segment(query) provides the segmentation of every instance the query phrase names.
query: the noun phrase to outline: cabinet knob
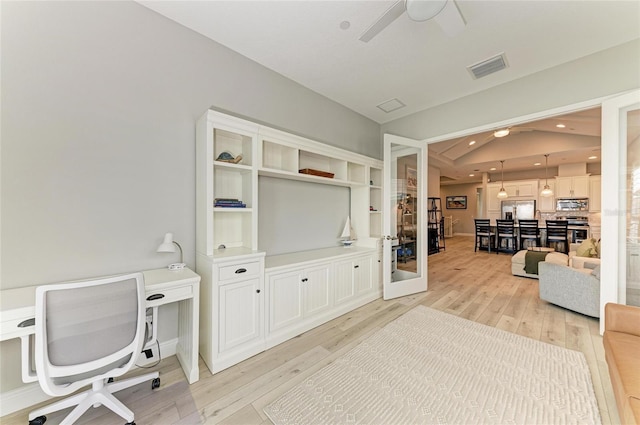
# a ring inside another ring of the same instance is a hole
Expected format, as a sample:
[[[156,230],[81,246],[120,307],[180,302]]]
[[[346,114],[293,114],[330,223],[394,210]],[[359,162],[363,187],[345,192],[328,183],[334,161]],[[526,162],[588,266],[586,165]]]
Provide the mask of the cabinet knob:
[[[308,278],[304,278],[303,277],[302,282],[307,282],[308,280]]]
[[[258,289],[257,288],[256,293],[260,293],[261,291],[262,290]]]
[[[359,265],[355,265],[354,268],[359,268]]]
[[[248,270],[244,268],[239,268],[241,269],[238,269],[234,272],[237,274],[245,273]]]

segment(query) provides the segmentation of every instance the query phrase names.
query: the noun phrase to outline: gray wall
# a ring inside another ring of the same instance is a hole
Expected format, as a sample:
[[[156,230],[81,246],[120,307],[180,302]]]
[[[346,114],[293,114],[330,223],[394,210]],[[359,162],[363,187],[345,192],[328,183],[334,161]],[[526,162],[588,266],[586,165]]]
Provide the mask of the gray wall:
[[[519,117],[618,93],[640,87],[640,39],[621,45],[499,86],[383,124],[381,131],[421,140]]]
[[[171,231],[185,249],[185,261],[193,268],[195,244],[195,121],[212,106],[336,146],[370,156],[381,158],[380,125],[251,61],[133,2],[1,2],[1,103],[1,231],[0,285],[2,289],[163,267],[177,260],[177,255],[155,253],[165,232]],[[1,392],[20,385],[16,340],[1,344]]]

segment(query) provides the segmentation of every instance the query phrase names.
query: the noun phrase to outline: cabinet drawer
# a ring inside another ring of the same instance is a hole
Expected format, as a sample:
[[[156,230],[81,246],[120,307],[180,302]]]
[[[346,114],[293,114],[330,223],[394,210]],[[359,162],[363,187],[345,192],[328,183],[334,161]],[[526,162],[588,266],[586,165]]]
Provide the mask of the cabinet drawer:
[[[250,276],[255,276],[260,274],[261,269],[260,265],[260,261],[251,262],[245,263],[228,265],[219,267],[218,274],[218,280],[221,281],[243,278]]]
[[[148,291],[145,295],[147,300],[146,307],[151,307],[165,304],[193,297],[193,285],[185,285],[185,286],[163,290]]]

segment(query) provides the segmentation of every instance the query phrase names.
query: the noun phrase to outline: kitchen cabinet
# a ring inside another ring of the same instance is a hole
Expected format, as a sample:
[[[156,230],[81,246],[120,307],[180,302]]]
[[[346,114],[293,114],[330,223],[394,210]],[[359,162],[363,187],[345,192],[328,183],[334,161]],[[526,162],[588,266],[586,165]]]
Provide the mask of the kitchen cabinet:
[[[601,176],[600,175],[596,176],[590,176],[589,181],[589,212],[597,212],[601,211]]]
[[[557,195],[555,182],[552,180],[548,180],[548,184],[550,188],[553,192],[553,196],[546,197],[539,195],[538,200],[537,209],[543,212],[551,212],[556,213],[556,205],[555,198]],[[544,188],[545,182],[540,180],[540,187]]]
[[[589,178],[588,174],[583,176],[563,177],[555,177],[556,189],[555,198],[589,198]]]
[[[508,181],[503,183],[492,183],[487,185],[487,212],[492,216],[497,213],[500,217],[501,209],[501,203],[502,199],[497,198],[497,196],[502,186],[509,196],[504,200],[520,200],[537,199],[538,180],[524,180],[522,181]]]

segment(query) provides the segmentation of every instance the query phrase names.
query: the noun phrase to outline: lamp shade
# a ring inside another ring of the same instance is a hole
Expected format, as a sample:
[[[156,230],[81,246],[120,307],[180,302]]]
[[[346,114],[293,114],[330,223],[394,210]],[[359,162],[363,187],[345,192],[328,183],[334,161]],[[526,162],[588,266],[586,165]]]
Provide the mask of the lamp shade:
[[[405,0],[405,8],[410,19],[420,22],[428,20],[439,14],[444,8],[448,0]]]
[[[550,187],[549,185],[545,185],[543,189],[540,193],[541,196],[545,197],[549,197],[553,196],[553,192]]]
[[[173,238],[173,234],[171,233],[166,233],[163,242],[158,246],[157,251],[158,252],[170,252],[168,253],[176,252],[176,246],[174,243]]]
[[[500,191],[498,192],[497,197],[498,198],[500,199],[504,199],[508,198],[508,194],[504,188],[502,187]]]

